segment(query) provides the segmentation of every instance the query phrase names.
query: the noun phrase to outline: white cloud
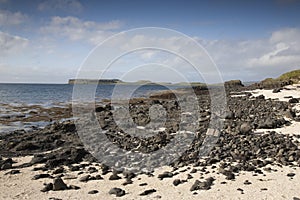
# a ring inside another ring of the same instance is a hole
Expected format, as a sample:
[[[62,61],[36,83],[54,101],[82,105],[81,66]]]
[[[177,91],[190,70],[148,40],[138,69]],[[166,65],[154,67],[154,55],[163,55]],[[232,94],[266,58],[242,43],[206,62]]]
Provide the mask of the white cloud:
[[[278,30],[272,33],[269,38],[253,40],[217,40],[211,41],[198,39],[196,40],[204,46],[217,64],[225,79],[230,79],[239,78],[245,80],[259,80],[268,77],[276,77],[282,73],[293,69],[300,68],[300,29],[290,28],[292,29],[284,29]]]
[[[28,19],[28,16],[20,12],[13,12],[5,10],[0,10],[0,26],[6,26],[15,25],[19,25],[21,24]]]
[[[121,21],[115,20],[103,23],[92,21],[85,21],[75,17],[70,16],[64,17],[54,16],[51,20],[49,24],[41,28],[41,32],[45,34],[52,34],[58,36],[62,36],[67,38],[73,41],[83,40],[95,45],[102,41],[106,38],[111,35],[113,30],[119,29],[122,25]]]
[[[225,80],[231,79],[254,80],[260,80],[269,77],[276,77],[284,72],[300,68],[300,29],[292,28],[288,28],[275,31],[267,38],[248,40],[207,40],[199,38],[193,38],[197,41],[204,47],[217,65]],[[200,56],[192,47],[192,45],[186,44],[189,48],[179,47],[185,44],[180,38],[173,37],[165,38],[151,38],[139,35],[130,39],[124,39],[124,45],[120,48],[129,49],[137,47],[141,44],[161,43],[165,47],[174,48],[189,54],[191,58]],[[159,54],[159,52],[152,53],[150,50],[147,54],[146,52],[141,53],[141,58],[147,61],[153,61],[180,69],[187,74],[192,71],[190,66],[181,59],[175,56],[167,56],[159,57],[154,55]],[[151,57],[147,57],[148,53]]]
[[[259,39],[239,40],[208,40],[196,37],[194,39],[204,46],[215,62],[223,75],[224,80],[232,79],[253,80],[260,80],[267,77],[275,77],[284,72],[300,67],[300,29],[292,28],[288,28],[275,31],[266,38]],[[47,76],[61,82],[68,78],[72,78],[66,73],[62,76],[55,71],[53,66],[66,66],[66,60],[74,61],[68,65],[74,72],[81,61],[78,55],[83,54],[82,59],[89,53],[84,50],[77,52],[73,52],[73,48],[79,51],[83,44],[77,42],[82,41],[89,44],[96,45],[122,28],[122,23],[119,21],[112,21],[101,23],[93,21],[87,21],[74,17],[60,17],[56,16],[51,18],[48,24],[40,28],[41,33],[43,33],[39,39],[46,38],[44,42],[31,41],[30,50],[40,58],[38,68],[46,67],[48,72],[28,70],[31,73],[23,77],[23,81],[27,78],[29,80],[34,79],[34,75],[42,77],[47,81]],[[158,51],[148,50],[144,50],[127,57],[116,64],[118,68],[111,71],[120,73],[127,70],[126,66],[135,66],[151,62],[160,63],[175,68],[190,80],[193,80],[195,74],[190,66],[179,57]],[[181,38],[170,36],[152,36],[139,34],[132,38],[123,36],[121,34],[119,38],[112,43],[110,47],[117,47],[123,50],[130,50],[141,45],[161,44],[163,47],[173,49],[187,53],[191,58],[199,56],[195,49],[191,48],[183,47],[185,43]],[[13,55],[14,53],[27,47],[29,43],[27,39],[0,32],[0,56]],[[72,41],[76,41],[68,46],[59,44],[62,38],[66,38]],[[66,49],[70,49],[70,56],[66,59],[62,59],[62,53]],[[169,74],[164,71],[154,70],[162,76],[168,78]],[[33,62],[28,57],[28,66],[35,66]],[[151,70],[147,70],[142,74],[151,76]],[[153,73],[154,80],[158,77]],[[13,68],[18,72],[18,67]],[[99,60],[97,56],[95,62]],[[8,77],[10,73],[5,73]]]
[[[255,56],[255,57],[250,59],[249,64],[255,68],[260,67],[269,68],[273,68],[274,71],[281,70],[287,71],[296,67],[300,68],[300,29],[291,28],[289,29],[284,29],[273,32],[271,36],[268,41],[265,41],[265,45],[269,48],[268,52],[263,53],[265,54]]]
[[[15,53],[19,52],[28,46],[29,41],[28,39],[17,36],[11,35],[0,31],[0,56],[14,55]]]
[[[77,0],[46,0],[48,1],[44,1],[39,4],[38,5],[37,9],[40,11],[54,11],[61,10],[61,11],[77,13],[82,11],[83,9],[83,7],[81,3]]]
[[[37,67],[33,65],[29,65],[25,64],[21,66],[13,65],[12,64],[0,63],[0,81],[2,82],[9,83],[13,82],[26,83],[54,83],[52,82],[61,83],[66,83],[68,79],[74,76],[76,72],[74,69],[65,68],[64,67],[62,71],[60,67],[60,70],[56,69],[52,69],[45,66],[41,67]]]

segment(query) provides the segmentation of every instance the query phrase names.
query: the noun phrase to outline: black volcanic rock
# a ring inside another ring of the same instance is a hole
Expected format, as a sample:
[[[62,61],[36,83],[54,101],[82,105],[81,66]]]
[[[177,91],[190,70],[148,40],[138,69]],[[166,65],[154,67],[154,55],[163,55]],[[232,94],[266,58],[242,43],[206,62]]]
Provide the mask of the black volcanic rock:
[[[165,172],[163,173],[158,175],[158,177],[161,181],[162,180],[165,178],[172,178],[173,177],[173,173],[171,172]]]
[[[156,189],[148,189],[150,190],[146,190],[138,195],[142,196],[145,196],[153,193],[156,192]]]
[[[212,184],[213,185],[214,180],[211,176],[210,178],[206,179],[207,180],[202,182],[198,180],[196,180],[190,189],[190,191],[201,190],[207,190],[211,189]]]
[[[87,182],[91,179],[91,175],[86,175],[82,177],[78,180],[81,182]]]
[[[231,81],[226,81],[224,84],[225,88],[232,88],[230,89],[240,87],[244,87],[244,86],[241,81],[242,80],[229,80]]]
[[[44,178],[48,178],[52,176],[49,174],[36,174],[38,175],[33,175],[35,176],[31,179],[36,180]]]
[[[87,193],[89,194],[96,194],[100,191],[96,190],[92,190]]]
[[[289,177],[293,177],[297,174],[293,173],[288,173],[287,176]]]
[[[272,92],[274,93],[278,93],[283,89],[281,88],[275,88],[275,90],[274,88]]]
[[[109,177],[109,180],[118,180],[122,178],[119,176],[118,175],[116,172],[112,172],[114,173]]]
[[[125,195],[125,191],[123,189],[119,188],[112,188],[109,192],[109,194],[113,194],[117,196],[115,197],[120,197]]]
[[[296,98],[291,98],[290,100],[289,98],[289,103],[299,103],[299,100]]]
[[[53,189],[54,191],[61,190],[65,190],[69,188],[67,186],[61,178],[56,178],[55,180],[54,178]]]
[[[0,170],[4,170],[11,169],[12,168],[13,160],[10,158],[9,158],[5,160],[1,160],[0,163]]]
[[[51,183],[47,183],[49,184],[45,184],[43,189],[40,191],[45,192],[52,190],[53,190],[53,184]]]

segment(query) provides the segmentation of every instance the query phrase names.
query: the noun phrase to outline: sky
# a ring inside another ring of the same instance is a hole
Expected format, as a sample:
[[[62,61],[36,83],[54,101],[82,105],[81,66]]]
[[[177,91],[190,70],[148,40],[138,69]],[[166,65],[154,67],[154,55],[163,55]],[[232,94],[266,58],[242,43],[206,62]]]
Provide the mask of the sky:
[[[300,0],[232,1],[171,1],[101,0],[97,1],[63,0],[0,0],[0,83],[66,83],[68,79],[81,77],[92,78],[96,77],[107,78],[119,78],[130,81],[145,80],[173,82],[210,80],[211,77],[221,77],[214,81],[238,79],[245,81],[255,81],[270,77],[276,77],[285,72],[300,68]],[[108,58],[114,59],[122,52],[128,52],[108,66]],[[153,47],[154,45],[163,47],[164,51],[156,49],[137,49],[141,47]],[[202,51],[196,46],[195,42],[201,46]],[[144,27],[157,27],[156,29],[142,28]],[[195,71],[195,61],[199,65]]]

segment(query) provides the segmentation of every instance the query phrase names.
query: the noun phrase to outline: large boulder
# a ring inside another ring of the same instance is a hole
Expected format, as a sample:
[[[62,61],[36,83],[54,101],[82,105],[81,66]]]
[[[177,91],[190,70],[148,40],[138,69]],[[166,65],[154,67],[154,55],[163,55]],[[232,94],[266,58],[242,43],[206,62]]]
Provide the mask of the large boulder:
[[[244,87],[244,85],[243,85],[241,80],[229,80],[231,81],[226,81],[224,84],[225,88],[235,88]]]

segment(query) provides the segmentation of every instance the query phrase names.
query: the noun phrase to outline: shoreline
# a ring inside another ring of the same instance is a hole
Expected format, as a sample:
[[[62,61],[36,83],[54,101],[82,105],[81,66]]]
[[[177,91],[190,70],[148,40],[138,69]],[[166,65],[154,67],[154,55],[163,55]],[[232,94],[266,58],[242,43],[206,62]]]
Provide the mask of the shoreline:
[[[6,136],[0,135],[0,142],[3,146],[0,175],[0,189],[5,192],[0,194],[0,199],[48,199],[52,198],[65,199],[195,199],[295,199],[300,198],[300,168],[300,143],[299,138],[300,122],[297,121],[300,115],[299,103],[290,103],[290,99],[297,99],[300,89],[297,85],[293,85],[274,93],[273,90],[242,91],[233,89],[234,93],[228,93],[228,104],[230,111],[226,116],[225,125],[216,146],[208,157],[197,161],[189,158],[188,152],[183,154],[182,162],[172,166],[164,166],[149,174],[141,173],[129,178],[125,171],[116,172],[112,169],[105,167],[86,152],[75,132],[74,125],[71,121],[49,125],[44,129],[38,130],[31,133],[13,133]],[[132,102],[138,108],[133,111],[133,118],[139,123],[145,123],[149,121],[134,115],[136,111],[145,113],[151,102],[157,101],[168,108],[174,109],[174,100],[161,100],[149,99],[147,100]],[[65,189],[54,191],[50,188],[45,192],[40,191],[46,188],[44,184],[54,183],[59,177],[67,185]],[[99,105],[97,115],[102,123],[101,115],[107,116],[110,111],[109,107]],[[111,193],[111,189],[116,187],[125,192],[120,198]],[[164,132],[174,132],[174,123],[168,122]],[[210,115],[204,108],[200,114],[204,118]],[[3,169],[4,162],[11,163],[11,168]],[[194,152],[197,148],[196,142],[190,147]],[[207,121],[202,121],[203,128],[207,126]],[[7,161],[10,156],[16,163]],[[202,102],[206,102],[207,96],[203,96]],[[102,125],[115,127],[110,123]],[[146,191],[146,196],[139,195]],[[293,98],[282,98],[287,95]],[[149,145],[156,145],[155,141]],[[201,141],[201,137],[197,139]],[[159,177],[163,177],[161,181]]]

